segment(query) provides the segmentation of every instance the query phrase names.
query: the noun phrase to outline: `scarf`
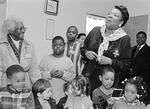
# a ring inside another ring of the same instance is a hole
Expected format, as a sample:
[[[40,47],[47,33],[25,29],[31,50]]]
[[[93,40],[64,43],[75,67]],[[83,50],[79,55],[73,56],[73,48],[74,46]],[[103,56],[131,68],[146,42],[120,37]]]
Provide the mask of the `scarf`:
[[[103,52],[108,49],[109,45],[110,40],[111,41],[115,41],[121,38],[126,35],[127,35],[125,31],[121,28],[119,28],[112,33],[114,34],[110,34],[110,35],[106,37],[105,34],[106,26],[104,26],[106,25],[102,26],[100,32],[101,30],[101,34],[103,38],[103,42],[99,45],[98,52],[98,58],[100,59],[102,55],[103,57]]]
[[[8,35],[7,39],[14,52],[15,55],[18,60],[19,64],[20,63],[20,59],[21,51],[23,41],[22,39],[19,43],[19,48],[18,50],[16,46],[10,37],[10,35]]]

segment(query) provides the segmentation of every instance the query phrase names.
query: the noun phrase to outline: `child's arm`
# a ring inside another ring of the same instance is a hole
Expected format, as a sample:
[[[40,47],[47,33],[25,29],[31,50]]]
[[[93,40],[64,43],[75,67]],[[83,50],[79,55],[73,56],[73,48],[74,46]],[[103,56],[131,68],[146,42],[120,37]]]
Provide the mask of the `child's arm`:
[[[48,69],[48,64],[46,60],[47,60],[46,56],[45,58],[43,58],[39,65],[40,73],[41,71],[42,78],[47,80],[51,79],[50,72]]]
[[[68,58],[68,63],[66,63],[68,67],[68,69],[64,70],[63,69],[63,74],[62,79],[66,81],[70,81],[74,79],[76,75],[75,68],[71,60],[69,59]]]
[[[26,107],[26,109],[35,109],[34,98],[32,92],[30,92],[30,94],[27,100]]]

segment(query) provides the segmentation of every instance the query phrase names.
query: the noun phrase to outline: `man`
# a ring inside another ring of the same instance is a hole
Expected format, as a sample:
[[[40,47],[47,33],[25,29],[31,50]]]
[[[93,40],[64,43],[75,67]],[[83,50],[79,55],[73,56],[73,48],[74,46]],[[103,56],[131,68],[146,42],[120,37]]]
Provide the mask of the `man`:
[[[150,47],[146,44],[146,40],[147,40],[147,34],[143,31],[138,32],[136,36],[136,42],[137,42],[137,45],[133,47],[133,49],[132,49],[132,54],[131,54],[132,62],[131,62],[131,67],[132,69],[131,70],[132,70],[133,76],[140,76],[143,77],[143,79],[144,79],[147,85],[148,86],[150,85]],[[150,87],[148,87],[150,89]],[[150,96],[150,95],[149,95]],[[150,98],[149,99],[150,99]]]
[[[32,43],[24,39],[24,34],[26,30],[26,28],[21,20],[18,19],[14,17],[12,17],[7,19],[6,19],[3,24],[2,28],[2,32],[4,36],[0,39],[0,87],[3,87],[7,85],[6,69],[10,66],[16,64],[17,64],[23,67],[27,73],[25,74],[26,76],[26,81],[25,81],[27,86],[31,87],[34,82],[39,78],[41,78],[40,72],[39,72],[35,56],[33,45]]]

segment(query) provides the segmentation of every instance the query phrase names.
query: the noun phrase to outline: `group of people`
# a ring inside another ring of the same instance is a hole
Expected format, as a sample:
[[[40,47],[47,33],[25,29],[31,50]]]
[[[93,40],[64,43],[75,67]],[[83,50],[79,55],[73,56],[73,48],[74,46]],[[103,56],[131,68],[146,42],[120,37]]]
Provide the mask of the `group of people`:
[[[26,28],[21,20],[14,18],[9,18],[3,22],[2,30],[3,36],[0,40],[0,109],[94,109],[129,109],[127,108],[135,109],[137,108],[142,109],[146,109],[146,105],[148,105],[150,100],[150,93],[148,93],[150,87],[148,86],[150,82],[149,78],[150,68],[150,47],[146,44],[147,34],[143,31],[138,32],[136,37],[138,45],[132,48],[130,44],[130,36],[121,28],[125,25],[129,18],[129,14],[127,8],[123,4],[115,7],[107,14],[105,25],[93,28],[86,37],[86,33],[78,33],[78,29],[74,26],[70,26],[66,31],[67,42],[65,43],[63,36],[55,36],[52,40],[52,47],[53,53],[46,56],[42,59],[39,65],[37,63],[33,44],[25,39],[24,35]],[[117,99],[112,96],[113,91],[118,88],[122,88],[124,93]]]

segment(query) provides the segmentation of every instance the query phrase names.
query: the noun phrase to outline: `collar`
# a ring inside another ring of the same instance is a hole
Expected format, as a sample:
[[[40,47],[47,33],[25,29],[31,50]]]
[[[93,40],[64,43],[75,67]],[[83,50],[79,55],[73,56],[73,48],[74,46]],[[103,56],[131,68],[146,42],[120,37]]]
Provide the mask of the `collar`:
[[[121,28],[121,27],[116,30],[114,30],[114,32],[108,36],[107,37],[105,35],[106,25],[104,25],[102,26],[100,31],[101,31],[102,36],[104,39],[107,38],[108,41],[113,41],[117,40],[122,37],[128,34]]]
[[[9,44],[8,40],[7,39],[7,35],[4,35],[0,40],[0,44],[4,43]],[[31,45],[31,42],[26,40],[25,38],[23,41],[23,45]]]
[[[132,102],[128,102],[124,96],[123,99],[127,105],[133,105],[131,106],[137,105],[141,105],[141,102],[137,99],[133,100]]]
[[[140,46],[139,50],[141,50],[145,45],[145,43],[141,45],[137,45]]]
[[[7,85],[8,92],[12,94],[20,94],[22,92],[20,92],[15,89],[9,84],[10,85]]]
[[[15,40],[10,36],[11,39],[17,48],[19,48],[19,44],[20,40],[17,41]]]

